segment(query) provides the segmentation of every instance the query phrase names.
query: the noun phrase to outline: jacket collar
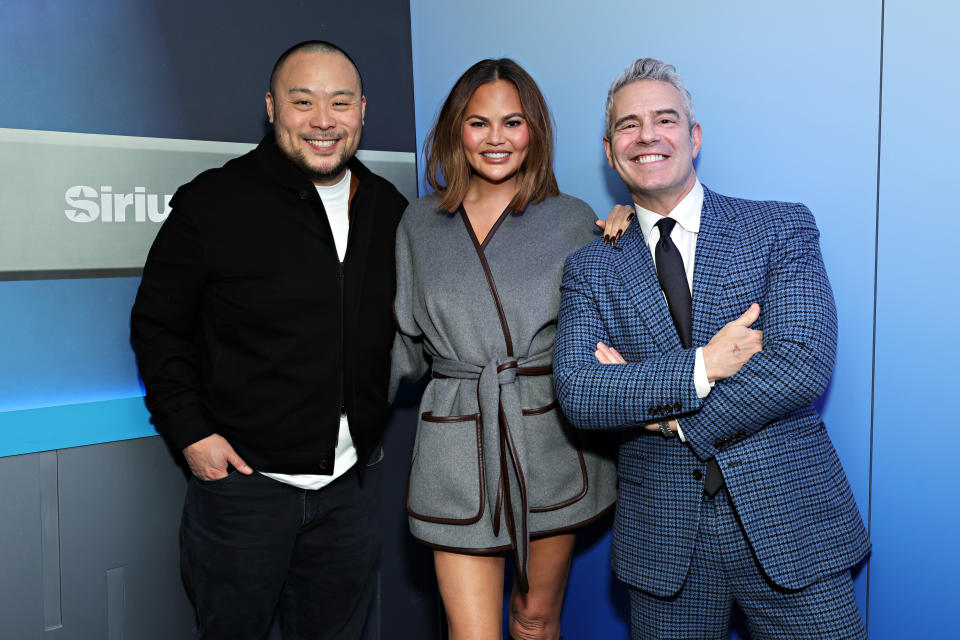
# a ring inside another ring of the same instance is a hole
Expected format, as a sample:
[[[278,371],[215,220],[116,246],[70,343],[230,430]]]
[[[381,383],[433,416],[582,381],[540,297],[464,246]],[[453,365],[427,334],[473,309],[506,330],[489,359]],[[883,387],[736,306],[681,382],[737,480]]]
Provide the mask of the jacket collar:
[[[735,210],[723,197],[705,187],[696,249],[692,298],[693,306],[693,338],[695,346],[705,344],[717,330],[720,295],[736,238]],[[681,346],[658,281],[653,261],[639,224],[632,224],[612,249],[620,254],[613,259],[613,264],[620,277],[623,287],[661,350],[666,351],[677,349]]]
[[[294,165],[278,146],[273,132],[268,132],[252,152],[258,163],[270,179],[282,186],[298,191],[314,191],[312,181]],[[348,162],[348,166],[356,179],[361,182],[372,173],[354,156]]]

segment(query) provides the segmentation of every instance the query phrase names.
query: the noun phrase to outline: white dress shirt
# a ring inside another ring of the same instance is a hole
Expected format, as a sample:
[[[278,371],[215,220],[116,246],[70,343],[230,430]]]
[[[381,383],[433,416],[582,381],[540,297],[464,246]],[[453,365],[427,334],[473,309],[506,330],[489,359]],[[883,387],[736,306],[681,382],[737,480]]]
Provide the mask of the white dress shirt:
[[[697,236],[699,232],[704,193],[701,183],[697,179],[692,189],[666,216],[672,218],[676,221],[670,237],[682,257],[688,284],[692,294]],[[635,203],[635,207],[638,223],[656,265],[655,247],[660,238],[660,231],[656,224],[663,218],[662,214],[647,210]],[[695,357],[694,382],[698,397],[703,398],[709,394],[713,386],[707,377],[702,347],[697,347]],[[679,431],[682,439],[683,434]]]

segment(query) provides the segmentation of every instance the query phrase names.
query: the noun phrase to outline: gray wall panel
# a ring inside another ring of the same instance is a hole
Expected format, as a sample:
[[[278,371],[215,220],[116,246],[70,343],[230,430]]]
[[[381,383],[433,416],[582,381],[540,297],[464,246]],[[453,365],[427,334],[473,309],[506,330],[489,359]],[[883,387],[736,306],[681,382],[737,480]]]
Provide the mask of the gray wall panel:
[[[0,484],[3,488],[0,504],[0,639],[30,640],[42,637],[44,628],[41,542],[42,532],[40,505],[40,465],[44,458],[56,457],[54,452],[0,458]]]
[[[178,528],[185,486],[185,474],[175,463],[161,437],[140,439],[60,450],[59,457],[63,614],[64,638],[119,638],[143,640],[166,640],[191,637],[194,624],[193,611],[183,589],[179,571]]]

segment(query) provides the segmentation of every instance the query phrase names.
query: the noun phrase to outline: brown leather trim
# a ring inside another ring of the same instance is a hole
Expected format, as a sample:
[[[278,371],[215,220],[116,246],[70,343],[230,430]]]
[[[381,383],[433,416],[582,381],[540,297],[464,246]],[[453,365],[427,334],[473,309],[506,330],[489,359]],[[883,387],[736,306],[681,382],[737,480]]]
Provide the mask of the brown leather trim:
[[[574,496],[557,504],[540,507],[530,506],[530,513],[541,513],[560,509],[570,505],[582,499],[588,492],[588,477],[582,449],[577,445],[577,451],[581,472],[581,476],[583,480],[581,491]]]
[[[511,551],[514,547],[507,545],[484,548],[465,548],[440,545],[428,542],[411,533],[411,537],[421,544],[431,549],[467,555],[492,555]],[[614,502],[596,515],[579,522],[559,528],[531,533],[531,540],[536,540],[566,533],[583,527],[593,523],[608,515],[615,506]]]
[[[465,210],[461,204],[459,211],[463,222],[473,243],[493,297],[498,314],[506,345],[507,356],[513,357],[514,353],[510,331],[491,270],[484,254],[484,245],[479,242]],[[484,243],[488,242],[508,212],[506,209],[486,237]]]
[[[565,533],[583,527],[601,519],[608,514],[615,507],[615,503],[613,503],[597,514],[589,518],[579,522],[559,528],[545,531],[535,532],[531,534],[531,540],[539,539]]]
[[[461,415],[445,416],[434,416],[431,411],[421,413],[421,419],[428,422],[441,423],[463,422],[472,420],[477,421],[480,415],[479,413]]]
[[[502,442],[501,449],[503,451],[503,441],[508,446],[518,480],[521,499],[520,511],[521,517],[521,528],[520,535],[523,542],[527,547],[524,554],[529,561],[529,551],[528,542],[529,538],[527,516],[528,511],[527,492],[523,470],[518,463],[519,458],[502,404],[499,409]],[[518,563],[516,575],[516,583],[519,590],[523,593],[529,592],[529,580],[524,568]],[[512,509],[508,507],[505,511],[510,527],[511,538],[514,537],[515,524],[513,520]],[[505,497],[509,498],[509,484],[505,489]],[[516,545],[517,541],[515,539],[511,541]],[[508,473],[503,476],[508,479]]]
[[[570,505],[582,499],[588,493],[589,485],[589,480],[582,448],[579,443],[576,431],[572,429],[570,431],[577,454],[581,472],[582,484],[580,492],[569,498],[553,505],[541,506],[530,506],[530,513],[541,513],[561,509]],[[524,416],[533,415],[542,415],[557,407],[557,402],[555,398],[550,404],[535,409],[523,410],[522,412]]]
[[[411,462],[408,478],[406,493],[406,510],[410,516],[423,521],[440,524],[457,525],[468,525],[476,523],[482,518],[485,508],[485,495],[484,454],[482,440],[482,421],[479,413],[469,415],[453,416],[433,416],[432,412],[421,413],[421,419],[428,422],[442,423],[465,422],[472,420],[475,424],[477,441],[478,468],[480,501],[478,511],[475,516],[467,518],[446,518],[429,516],[415,512],[410,505],[410,479],[415,461]]]
[[[550,375],[552,372],[552,365],[543,365],[545,366],[527,367],[518,367],[517,375],[524,376],[535,376]]]
[[[499,474],[497,486],[497,494],[495,504],[495,508],[493,516],[493,532],[495,537],[499,537],[500,533],[500,528],[504,499],[504,489],[505,481],[504,476],[505,460],[503,448],[501,442],[500,451],[500,459]]]
[[[524,416],[541,415],[549,412],[557,407],[557,402],[554,398],[554,400],[548,404],[541,407],[530,409],[522,409],[522,415]]]
[[[513,548],[510,544],[497,547],[481,548],[463,548],[440,545],[428,542],[418,537],[411,533],[411,537],[421,544],[429,548],[436,550],[467,555],[492,555],[499,554],[511,551]]]

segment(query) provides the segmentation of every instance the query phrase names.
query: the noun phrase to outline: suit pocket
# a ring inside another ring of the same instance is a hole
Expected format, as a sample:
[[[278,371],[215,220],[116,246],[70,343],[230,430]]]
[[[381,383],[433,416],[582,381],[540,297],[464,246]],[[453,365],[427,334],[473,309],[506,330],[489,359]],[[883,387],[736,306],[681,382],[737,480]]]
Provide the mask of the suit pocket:
[[[421,415],[417,436],[417,442],[409,476],[407,495],[407,511],[412,517],[429,522],[444,524],[468,525],[479,521],[483,514],[485,501],[480,414],[435,417],[430,411]]]
[[[560,509],[576,502],[586,495],[588,488],[586,466],[576,433],[557,408],[554,401],[542,407],[523,410],[523,432],[528,449],[527,490],[531,512],[542,512]]]

